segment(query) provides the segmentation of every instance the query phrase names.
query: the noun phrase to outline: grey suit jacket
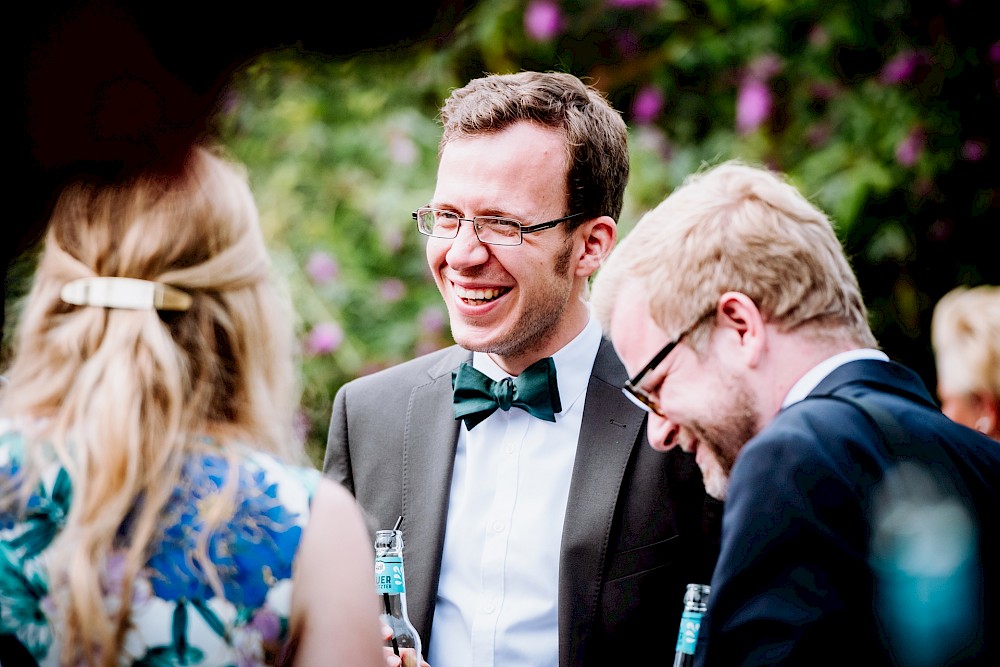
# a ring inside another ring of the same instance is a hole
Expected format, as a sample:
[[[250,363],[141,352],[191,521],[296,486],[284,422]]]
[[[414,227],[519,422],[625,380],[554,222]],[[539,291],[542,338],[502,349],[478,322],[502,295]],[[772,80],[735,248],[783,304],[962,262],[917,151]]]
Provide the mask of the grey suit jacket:
[[[559,592],[559,667],[618,664],[649,658],[650,640],[665,643],[671,654],[681,611],[685,583],[709,581],[717,553],[721,506],[705,495],[699,470],[690,457],[675,449],[666,455],[650,449],[645,438],[645,414],[620,393],[626,373],[609,342],[603,340],[590,379],[562,535]],[[391,528],[398,516],[403,515],[408,610],[425,646],[429,646],[459,424],[452,416],[451,370],[472,357],[470,352],[454,346],[343,385],[335,398],[324,465],[326,474],[352,491],[364,511],[370,529]]]

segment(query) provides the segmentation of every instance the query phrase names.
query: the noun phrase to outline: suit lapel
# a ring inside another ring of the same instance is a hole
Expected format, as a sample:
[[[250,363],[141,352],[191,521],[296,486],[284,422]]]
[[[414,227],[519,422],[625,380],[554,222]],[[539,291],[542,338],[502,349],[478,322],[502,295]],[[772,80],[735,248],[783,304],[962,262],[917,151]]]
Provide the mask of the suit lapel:
[[[451,370],[471,358],[471,353],[456,347],[453,354],[446,355],[441,362],[431,369],[427,381],[412,390],[406,412],[404,432],[402,505],[404,516],[403,524],[409,616],[420,632],[427,634],[431,619],[440,567],[449,495],[459,423],[454,419],[451,407],[452,403]]]
[[[579,663],[585,653],[588,631],[592,624],[601,587],[607,548],[616,506],[626,470],[644,423],[644,413],[623,396],[620,390],[626,379],[625,371],[606,338],[601,343],[589,383],[563,530],[560,561],[559,602],[559,662],[561,667]]]

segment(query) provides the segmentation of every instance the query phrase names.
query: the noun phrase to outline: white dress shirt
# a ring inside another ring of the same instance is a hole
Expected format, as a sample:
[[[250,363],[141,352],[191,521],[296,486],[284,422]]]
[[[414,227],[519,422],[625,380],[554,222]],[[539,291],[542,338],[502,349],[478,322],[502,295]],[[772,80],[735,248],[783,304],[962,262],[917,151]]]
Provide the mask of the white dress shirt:
[[[821,362],[808,371],[791,387],[782,404],[782,409],[802,400],[825,378],[837,368],[851,361],[866,359],[889,361],[889,357],[881,351],[868,348],[860,348],[836,354]]]
[[[505,412],[499,409],[470,431],[462,424],[457,445],[431,640],[426,654],[434,667],[553,667],[558,664],[558,589],[561,536],[588,383],[603,333],[593,317],[576,338],[553,355],[562,407],[554,423],[535,418],[516,406]],[[496,381],[509,376],[484,353],[473,353],[473,366]]]

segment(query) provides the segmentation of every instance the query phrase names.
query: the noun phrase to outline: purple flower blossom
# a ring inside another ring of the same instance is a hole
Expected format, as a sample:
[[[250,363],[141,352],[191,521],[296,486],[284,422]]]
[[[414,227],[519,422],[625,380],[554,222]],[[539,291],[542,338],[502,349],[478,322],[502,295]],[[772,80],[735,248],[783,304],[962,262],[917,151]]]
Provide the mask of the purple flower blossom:
[[[260,633],[260,636],[265,643],[270,643],[278,640],[280,633],[280,619],[274,610],[266,607],[257,610],[249,624]]]
[[[826,47],[830,42],[830,35],[824,26],[818,25],[812,28],[809,33],[808,38],[810,45],[817,47]]]
[[[404,297],[406,293],[406,285],[399,279],[392,278],[383,280],[379,283],[379,294],[381,299],[388,303],[396,302]]]
[[[809,87],[810,93],[813,98],[820,101],[827,101],[833,99],[838,94],[839,90],[836,84],[829,82],[814,82]]]
[[[437,334],[441,332],[445,323],[445,319],[439,308],[433,307],[427,307],[422,310],[419,316],[419,322],[420,330],[426,334]]]
[[[660,114],[662,110],[664,102],[664,94],[659,88],[653,85],[648,85],[640,89],[633,100],[632,109],[632,116],[635,122],[641,124],[647,124],[653,122]]]
[[[809,146],[813,148],[818,148],[824,146],[829,140],[833,133],[833,128],[829,122],[819,122],[809,126],[806,131],[806,140]]]
[[[736,128],[742,134],[751,133],[761,126],[770,116],[772,108],[772,98],[771,93],[766,83],[756,78],[749,77],[744,79],[740,86],[737,94],[736,109]]]
[[[525,9],[524,20],[525,31],[531,39],[541,42],[549,41],[556,36],[563,30],[565,22],[559,5],[552,0],[531,0]]]
[[[641,50],[641,46],[640,39],[634,31],[626,29],[615,31],[614,42],[616,47],[622,58],[629,59],[636,57]]]
[[[308,353],[315,356],[332,353],[341,345],[344,335],[340,326],[334,322],[325,322],[315,325],[308,335],[305,346]]]
[[[963,159],[971,161],[980,161],[986,156],[987,150],[987,146],[983,141],[975,140],[966,140],[961,147],[961,155]]]
[[[336,279],[339,275],[339,266],[334,258],[327,253],[322,251],[314,251],[310,255],[307,261],[306,268],[306,272],[315,285],[324,285]]]
[[[779,57],[772,53],[765,53],[758,56],[751,61],[747,67],[747,73],[749,77],[765,82],[772,78],[782,70],[783,65]]]
[[[402,229],[398,226],[385,226],[380,229],[380,234],[382,242],[385,248],[392,253],[397,253],[402,247],[404,240],[404,234]]]
[[[658,126],[654,125],[638,126],[634,132],[636,145],[669,161],[673,155],[673,147],[666,135]]]
[[[903,83],[912,79],[918,66],[922,60],[920,54],[912,50],[906,50],[897,54],[885,64],[880,75],[880,81],[885,84],[892,85]]]
[[[914,165],[922,154],[925,144],[925,138],[923,133],[920,129],[916,128],[911,130],[903,140],[896,146],[895,156],[898,163],[905,167],[910,167]]]
[[[417,149],[413,141],[409,137],[404,134],[394,132],[389,141],[389,149],[390,159],[396,164],[405,166],[413,164],[416,160],[418,155]]]
[[[990,45],[988,52],[988,57],[990,61],[995,64],[1000,63],[1000,40]]]

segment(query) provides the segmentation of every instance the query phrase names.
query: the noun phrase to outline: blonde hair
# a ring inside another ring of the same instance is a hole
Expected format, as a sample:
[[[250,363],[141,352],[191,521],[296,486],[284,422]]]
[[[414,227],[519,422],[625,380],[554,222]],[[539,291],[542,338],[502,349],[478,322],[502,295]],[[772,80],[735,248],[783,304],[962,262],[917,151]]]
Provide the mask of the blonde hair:
[[[861,346],[876,347],[859,287],[829,218],[779,175],[766,169],[731,161],[689,176],[679,188],[643,217],[619,245],[596,278],[592,299],[596,313],[607,330],[619,292],[626,282],[648,294],[652,319],[666,332],[678,333],[714,307],[723,292],[738,291],[750,297],[768,320],[786,331],[802,327],[817,337],[847,339]]]
[[[1000,286],[983,285],[975,288],[960,287],[953,289],[938,301],[932,316],[932,343],[935,353],[939,385],[948,393],[958,395],[984,393],[995,399],[1000,399]]]
[[[295,401],[289,309],[269,281],[269,261],[258,223],[256,208],[243,171],[206,148],[195,148],[178,172],[145,172],[116,185],[79,183],[66,188],[55,205],[38,269],[16,335],[14,356],[0,405],[0,412],[29,428],[25,488],[31,491],[46,469],[58,462],[71,476],[73,500],[65,525],[50,548],[49,572],[64,634],[62,661],[113,664],[127,628],[132,581],[146,561],[160,513],[180,479],[185,456],[207,445],[199,434],[211,435],[221,454],[233,461],[236,439],[291,461],[304,461],[302,450],[293,437],[292,419]],[[60,300],[60,290],[68,281],[95,276],[131,277],[164,283],[189,293],[194,301],[187,312],[164,312],[69,305]],[[119,610],[104,609],[100,577],[126,518],[129,526],[123,593]],[[231,515],[234,491],[232,478],[209,522],[212,529]],[[195,557],[215,587],[219,583],[203,547]]]

